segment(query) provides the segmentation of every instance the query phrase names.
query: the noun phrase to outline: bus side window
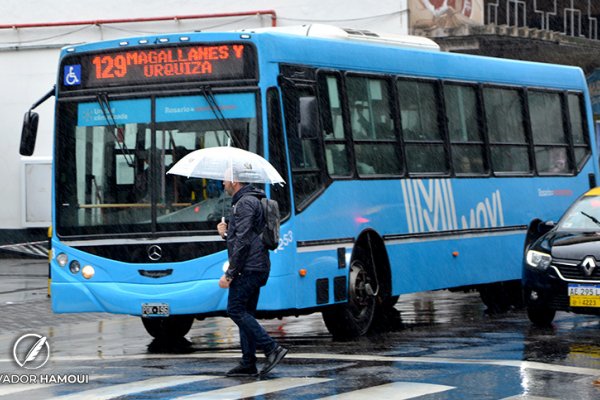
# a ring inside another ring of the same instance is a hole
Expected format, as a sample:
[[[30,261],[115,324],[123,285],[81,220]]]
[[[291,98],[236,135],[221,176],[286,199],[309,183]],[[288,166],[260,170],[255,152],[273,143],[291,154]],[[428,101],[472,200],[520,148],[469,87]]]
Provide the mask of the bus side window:
[[[344,132],[342,106],[342,102],[340,90],[340,81],[338,76],[331,74],[321,74],[319,77],[319,97],[322,120],[322,135],[324,140],[325,150],[325,158],[328,175],[335,177],[347,177],[351,175],[351,171],[346,137]]]
[[[416,174],[447,174],[449,169],[447,153],[444,148],[444,138],[439,116],[438,101],[439,96],[435,82],[400,79],[397,82],[403,137],[406,149],[408,172]]]
[[[563,118],[564,115],[560,93],[554,93],[530,90],[527,97],[532,134],[535,152],[536,167],[539,173],[544,174],[563,174],[572,172],[572,163],[570,159],[568,150],[569,144],[566,130],[567,125]]]
[[[490,87],[484,87],[483,92],[485,115],[488,135],[490,144],[492,166],[494,173],[523,175],[531,172],[531,165],[525,127],[523,102],[519,89]]]
[[[583,105],[583,98],[581,93],[569,93],[567,96],[568,111],[569,117],[569,124],[573,147],[576,167],[578,172],[579,172],[590,153],[590,147],[585,132],[587,132],[586,116],[584,112],[585,108]]]
[[[451,145],[453,166],[457,176],[483,174],[487,171],[485,165],[483,133],[481,129],[479,106],[476,87],[462,84],[446,83],[444,87],[444,97],[448,128],[449,137]]]
[[[346,85],[350,114],[350,120],[357,172],[360,177],[379,176],[385,175],[396,176],[402,174],[402,159],[398,141],[395,132],[392,111],[390,83],[388,79],[353,75],[349,75],[346,79]]]

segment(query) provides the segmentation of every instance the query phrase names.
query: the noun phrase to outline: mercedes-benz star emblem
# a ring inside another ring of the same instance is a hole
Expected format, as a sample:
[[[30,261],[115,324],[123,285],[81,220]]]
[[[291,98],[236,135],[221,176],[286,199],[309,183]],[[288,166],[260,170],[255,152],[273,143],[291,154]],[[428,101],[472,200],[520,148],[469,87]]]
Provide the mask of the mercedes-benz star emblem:
[[[580,265],[581,268],[585,275],[588,277],[592,275],[596,266],[596,262],[594,258],[595,257],[589,256],[584,259]]]
[[[158,261],[162,256],[162,250],[160,246],[156,245],[152,245],[148,247],[147,252],[149,259],[153,261]]]

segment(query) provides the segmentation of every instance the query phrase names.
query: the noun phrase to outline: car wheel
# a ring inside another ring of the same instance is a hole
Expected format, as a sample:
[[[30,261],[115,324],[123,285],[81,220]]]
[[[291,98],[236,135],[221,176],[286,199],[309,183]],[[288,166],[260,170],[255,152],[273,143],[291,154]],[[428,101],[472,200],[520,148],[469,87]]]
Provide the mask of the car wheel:
[[[527,306],[527,314],[530,321],[535,325],[539,327],[549,327],[554,319],[556,312],[557,311],[544,306]]]

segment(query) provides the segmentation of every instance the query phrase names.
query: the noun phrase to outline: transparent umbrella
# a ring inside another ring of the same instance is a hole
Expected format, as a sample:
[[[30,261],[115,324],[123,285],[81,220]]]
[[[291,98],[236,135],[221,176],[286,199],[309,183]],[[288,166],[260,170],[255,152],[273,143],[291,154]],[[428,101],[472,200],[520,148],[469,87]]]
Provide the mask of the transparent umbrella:
[[[189,153],[176,163],[167,173],[188,177],[205,178],[209,179],[222,180],[226,178],[232,181],[236,180],[241,182],[248,183],[285,184],[284,180],[274,167],[264,158],[254,153],[234,147],[227,146],[200,149]],[[227,172],[228,176],[224,176]]]

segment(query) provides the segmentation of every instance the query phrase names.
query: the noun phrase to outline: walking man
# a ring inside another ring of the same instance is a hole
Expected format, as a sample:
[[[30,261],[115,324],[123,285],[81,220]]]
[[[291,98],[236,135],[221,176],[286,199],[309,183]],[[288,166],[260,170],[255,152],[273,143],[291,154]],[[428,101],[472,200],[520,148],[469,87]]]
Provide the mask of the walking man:
[[[226,376],[257,376],[256,360],[256,348],[262,349],[266,357],[266,364],[260,372],[261,376],[267,374],[281,361],[288,351],[273,340],[256,320],[255,315],[261,287],[265,285],[268,279],[270,268],[269,251],[263,244],[260,234],[265,223],[262,207],[259,200],[266,196],[263,191],[251,185],[239,182],[240,178],[235,170],[225,173],[224,189],[232,198],[232,211],[228,223],[222,221],[217,227],[220,236],[227,241],[229,267],[219,281],[220,288],[229,288],[227,313],[238,327],[242,351],[242,360],[240,364],[227,372]]]

